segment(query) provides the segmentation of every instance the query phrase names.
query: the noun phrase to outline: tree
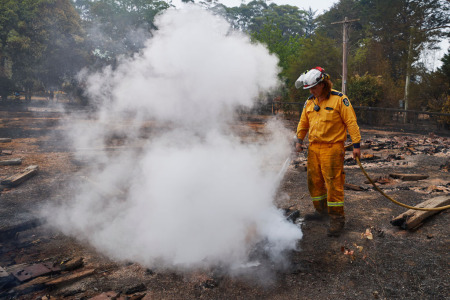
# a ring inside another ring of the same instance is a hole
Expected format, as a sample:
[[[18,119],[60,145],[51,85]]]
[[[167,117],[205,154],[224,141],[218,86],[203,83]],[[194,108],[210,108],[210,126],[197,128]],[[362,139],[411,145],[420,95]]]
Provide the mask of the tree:
[[[253,23],[255,18],[260,18],[264,16],[264,12],[269,8],[265,1],[259,0],[255,0],[246,4],[242,4],[238,7],[233,7],[229,8],[225,6],[221,6],[225,9],[226,17],[231,24],[232,24],[233,28],[246,32],[250,32],[253,25],[253,30],[255,29]]]
[[[85,49],[85,32],[81,26],[81,19],[73,6],[69,0],[56,0],[43,2],[39,8],[35,25],[41,33],[42,42],[45,46],[42,57],[39,62],[38,66],[39,70],[39,80],[42,84],[45,90],[55,90],[61,87],[62,83],[70,80],[87,64],[88,58],[88,54]]]
[[[281,34],[285,37],[300,35],[304,35],[306,22],[305,21],[306,16],[306,12],[301,10],[296,7],[288,5],[280,5],[272,4],[267,7],[268,8],[263,10],[261,16],[255,16],[252,20],[251,24],[249,28],[252,32],[256,32],[262,30],[264,25],[270,22],[272,25],[281,30]]]
[[[1,2],[0,19],[0,38],[2,65],[2,77],[9,79],[26,92],[26,99],[31,100],[31,91],[39,86],[60,85],[66,74],[73,74],[77,71],[74,65],[69,63],[79,59],[80,44],[83,40],[83,32],[80,26],[78,15],[69,0],[15,0]]]
[[[450,49],[449,47],[447,54],[445,54],[441,60],[443,64],[442,65],[438,70],[440,72],[446,77],[447,81],[447,82],[450,86]],[[449,93],[450,95],[450,90]]]
[[[352,105],[357,106],[376,106],[384,98],[383,87],[382,89],[383,83],[382,78],[374,76],[367,74],[361,76],[353,76],[349,82],[348,89],[348,94],[351,95],[352,101]]]
[[[346,16],[349,19],[356,19],[361,18],[361,13],[363,9],[360,0],[341,0],[335,4],[327,11],[317,17],[316,22],[317,27],[316,31],[321,34],[337,41],[342,42],[342,26],[333,24],[333,22],[342,21]],[[349,30],[352,32],[349,36],[349,53],[358,45],[358,41],[364,37],[363,27],[361,22],[352,22]]]
[[[263,0],[255,0],[246,4],[242,4],[238,7],[226,8],[228,7],[223,6],[226,12],[226,18],[228,19],[235,29],[238,29],[248,33],[253,33],[268,29],[264,25],[269,24],[281,30],[282,35],[287,39],[292,36],[300,35],[301,36],[305,34],[305,28],[306,24],[305,19],[307,13],[297,7],[288,5],[277,5],[273,3],[269,5]]]
[[[288,68],[286,71],[286,84],[289,89],[289,98],[293,101],[302,101],[309,95],[309,91],[295,88],[295,82],[301,73],[314,67],[319,66],[323,67],[330,76],[335,87],[340,84],[339,76],[341,68],[340,62],[341,56],[339,48],[334,40],[320,34],[316,34],[310,39],[305,39],[297,52],[293,55]]]
[[[171,6],[165,1],[149,0],[74,0],[75,6],[78,10],[84,22],[83,26],[87,32],[87,42],[91,53],[95,58],[95,62],[94,67],[101,67],[106,64],[114,63],[117,58],[121,55],[130,55],[142,49],[146,40],[151,36],[151,31],[156,29],[154,22],[155,15]]]
[[[349,74],[354,75],[369,74],[382,76],[384,85],[390,86],[388,91],[384,91],[389,103],[397,103],[399,99],[406,98],[403,94],[408,90],[408,85],[404,86],[406,81],[408,84],[416,71],[414,66],[417,62],[423,49],[427,47],[435,47],[440,37],[448,36],[449,32],[446,28],[450,22],[450,2],[443,0],[341,0],[323,15],[318,18],[319,24],[318,31],[337,40],[341,40],[340,33],[329,23],[340,20],[346,16],[350,18],[357,18],[361,20],[354,24],[350,36]]]
[[[435,112],[443,112],[448,113],[447,109],[449,108],[450,84],[449,54],[447,53],[442,59],[443,64],[436,72],[431,72],[423,66],[417,66],[415,72],[417,75],[412,78],[411,91],[412,109],[419,110],[425,110]]]
[[[315,15],[316,15],[317,11],[318,10],[313,11],[310,6],[310,8],[306,11],[305,12],[305,36],[309,38],[310,37],[312,36],[315,31],[317,27],[317,23]]]
[[[290,36],[286,37],[283,33],[282,28],[277,27],[274,23],[270,22],[263,25],[261,30],[252,33],[251,35],[253,39],[265,44],[271,53],[273,53],[277,55],[279,59],[279,65],[282,69],[280,74],[282,78],[289,65],[289,64],[293,57],[298,51],[301,46],[303,38],[299,36]]]

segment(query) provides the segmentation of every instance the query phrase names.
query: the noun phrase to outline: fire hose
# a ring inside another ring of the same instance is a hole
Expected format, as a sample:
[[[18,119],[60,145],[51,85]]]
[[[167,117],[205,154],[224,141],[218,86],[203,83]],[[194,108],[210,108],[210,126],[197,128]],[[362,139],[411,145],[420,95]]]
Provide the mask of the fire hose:
[[[450,208],[450,205],[432,208],[427,208],[415,207],[407,205],[396,200],[385,194],[375,183],[366,172],[361,163],[359,157],[356,157],[356,160],[361,170],[366,177],[376,190],[386,198],[394,203],[398,205],[409,209],[427,211],[437,211],[444,210]],[[345,146],[346,149],[351,146],[353,145],[347,145],[349,146]]]

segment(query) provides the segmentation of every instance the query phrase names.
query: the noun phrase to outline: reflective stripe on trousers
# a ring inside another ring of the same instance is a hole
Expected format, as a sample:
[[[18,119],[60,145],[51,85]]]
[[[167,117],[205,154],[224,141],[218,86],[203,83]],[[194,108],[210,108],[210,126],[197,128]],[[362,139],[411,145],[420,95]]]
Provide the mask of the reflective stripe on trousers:
[[[307,174],[308,180],[308,188],[313,201],[314,207],[320,212],[327,209],[329,214],[339,215],[344,216],[344,188],[345,176],[343,168],[345,151],[343,143],[313,143],[309,145],[308,156]]]

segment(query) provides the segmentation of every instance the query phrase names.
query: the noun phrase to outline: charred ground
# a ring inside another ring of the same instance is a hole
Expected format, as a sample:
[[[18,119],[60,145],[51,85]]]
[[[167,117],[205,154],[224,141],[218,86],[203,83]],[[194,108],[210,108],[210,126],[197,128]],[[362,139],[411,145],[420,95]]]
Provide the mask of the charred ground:
[[[306,187],[305,157],[300,153],[288,168],[275,203],[281,209],[300,212],[300,224],[304,237],[298,244],[299,251],[287,253],[287,263],[277,266],[267,261],[236,276],[227,276],[219,269],[190,272],[178,272],[161,269],[148,269],[132,262],[113,262],[82,242],[66,236],[41,224],[36,212],[46,203],[59,201],[77,192],[75,186],[69,185],[75,175],[83,169],[83,163],[75,160],[71,148],[60,142],[69,128],[58,123],[62,113],[43,108],[30,111],[25,107],[1,109],[0,138],[12,138],[11,142],[0,144],[1,150],[12,150],[12,155],[2,155],[1,159],[22,158],[22,165],[0,166],[0,178],[5,178],[24,169],[27,165],[39,165],[39,173],[17,187],[4,188],[0,196],[0,266],[5,272],[0,272],[0,299],[88,299],[95,297],[126,299],[240,299],[449,299],[449,224],[448,211],[444,211],[430,218],[415,231],[405,231],[391,225],[390,220],[406,210],[389,201],[371,188],[356,164],[349,158],[346,163],[346,182],[361,187],[361,191],[346,190],[346,208],[347,222],[344,234],[338,238],[326,237],[327,224],[319,222],[301,222],[301,216],[313,211]],[[372,147],[363,151],[366,156],[361,160],[369,174],[380,182],[383,190],[395,199],[410,205],[415,205],[429,198],[449,194],[450,184],[449,162],[450,138],[425,132],[421,134],[389,131],[361,126],[363,143]],[[263,125],[268,118],[260,116],[242,119],[236,127],[244,135],[264,135]],[[417,181],[403,181],[387,176],[392,173],[416,173],[429,175],[428,179]],[[41,276],[19,279],[9,274],[25,274],[30,265],[42,270],[43,265],[50,269]],[[294,131],[297,122],[285,120],[286,125]]]

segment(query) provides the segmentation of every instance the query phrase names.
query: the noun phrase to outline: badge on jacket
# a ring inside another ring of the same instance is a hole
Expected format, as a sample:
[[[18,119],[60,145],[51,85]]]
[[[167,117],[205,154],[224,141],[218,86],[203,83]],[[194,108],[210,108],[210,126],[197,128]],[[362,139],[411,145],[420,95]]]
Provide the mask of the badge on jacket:
[[[348,99],[346,97],[345,99],[344,97],[343,102],[345,106],[349,106],[349,104],[350,104]]]

